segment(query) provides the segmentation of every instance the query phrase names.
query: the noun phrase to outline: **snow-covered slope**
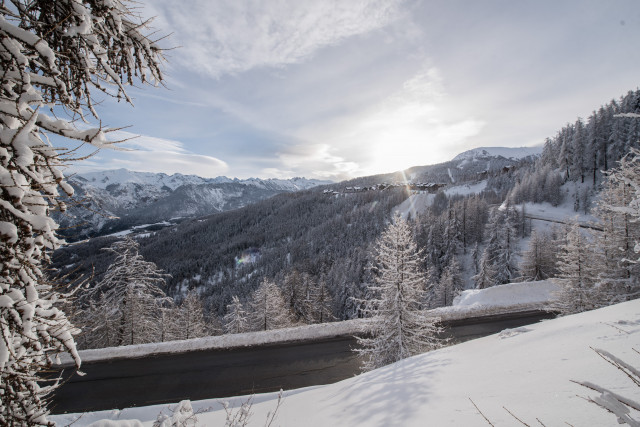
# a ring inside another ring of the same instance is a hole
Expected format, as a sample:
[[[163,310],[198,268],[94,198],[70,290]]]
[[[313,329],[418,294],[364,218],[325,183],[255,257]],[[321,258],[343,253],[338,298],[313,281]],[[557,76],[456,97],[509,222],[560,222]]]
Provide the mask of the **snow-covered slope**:
[[[483,159],[489,157],[502,157],[506,159],[517,160],[532,156],[536,156],[542,154],[542,146],[537,147],[519,147],[515,148],[509,147],[481,147],[466,151],[454,157],[453,161],[470,160],[474,160]]]
[[[613,415],[582,398],[597,394],[571,381],[590,381],[636,401],[640,400],[640,389],[622,373],[599,357],[590,347],[603,349],[634,366],[640,366],[640,356],[632,349],[640,347],[640,299],[598,310],[505,331],[501,333],[410,358],[394,364],[335,384],[285,392],[274,423],[281,426],[425,426],[484,426],[489,425],[473,404],[496,426],[521,425],[507,410],[529,425],[549,425],[601,426],[618,425]],[[85,414],[73,426],[86,426],[97,420],[139,420],[140,425],[151,426],[160,412],[171,415],[171,404]],[[219,399],[193,403],[200,425],[224,425],[225,413]],[[262,425],[277,404],[277,393],[254,396],[250,425]],[[72,415],[51,417],[60,425],[64,425],[78,417]],[[227,399],[231,408],[236,408],[248,397]]]
[[[72,203],[68,213],[57,218],[63,228],[71,228],[68,237],[110,233],[141,224],[156,223],[179,217],[191,217],[210,214],[238,208],[276,194],[308,189],[320,185],[329,184],[329,181],[313,180],[298,177],[287,180],[279,179],[261,179],[253,178],[242,180],[225,177],[207,178],[191,175],[135,172],[124,169],[79,174],[72,177],[68,180],[76,190],[76,199],[89,209]]]
[[[402,217],[406,219],[410,216],[411,218],[415,218],[417,214],[422,213],[433,204],[435,194],[421,193],[415,193],[417,194],[412,194],[404,201],[401,204],[394,208],[394,212],[399,212]],[[467,196],[473,194],[478,194],[485,190],[487,186],[487,180],[482,180],[482,181],[466,184],[449,187],[445,188],[443,191],[447,196],[460,195]]]

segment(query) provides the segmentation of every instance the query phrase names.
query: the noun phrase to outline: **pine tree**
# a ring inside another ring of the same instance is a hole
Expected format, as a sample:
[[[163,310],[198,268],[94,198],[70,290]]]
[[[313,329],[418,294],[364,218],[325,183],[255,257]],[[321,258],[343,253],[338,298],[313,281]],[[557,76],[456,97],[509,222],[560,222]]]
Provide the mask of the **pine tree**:
[[[284,328],[294,325],[293,316],[287,305],[280,289],[273,281],[265,279],[252,295],[250,320],[251,330],[257,331],[261,331]]]
[[[491,216],[487,228],[487,234],[489,238],[485,251],[492,275],[488,275],[489,270],[483,271],[483,280],[491,279],[491,286],[496,285],[510,283],[518,276],[518,270],[516,253],[517,251],[517,228],[515,224],[514,216],[517,216],[517,212],[509,207],[504,210],[495,210]]]
[[[490,257],[489,253],[486,248],[483,252],[479,262],[478,273],[472,277],[474,284],[476,289],[484,289],[493,286],[495,283],[495,272],[493,266],[490,261]]]
[[[440,306],[449,306],[453,304],[453,299],[464,289],[464,284],[461,275],[461,267],[456,257],[454,257],[444,271],[442,276],[435,289],[435,296],[436,304],[431,305],[435,307]]]
[[[307,311],[306,302],[306,290],[308,279],[309,281],[308,275],[300,273],[298,270],[294,270],[285,276],[284,280],[283,293],[285,300],[289,307],[289,310],[299,318],[304,318]]]
[[[179,316],[179,307],[176,306],[173,300],[166,300],[159,309],[158,340],[162,342],[174,341],[179,339],[180,333],[178,329],[179,326],[176,320]]]
[[[369,289],[371,296],[366,302],[365,314],[371,317],[370,324],[371,337],[358,339],[362,348],[357,351],[366,358],[362,368],[368,370],[378,368],[416,354],[436,348],[439,344],[436,335],[438,331],[437,319],[427,316],[422,306],[425,299],[425,290],[427,286],[422,268],[424,261],[418,251],[408,223],[397,214],[377,242],[375,250],[376,275],[375,282]]]
[[[224,318],[224,327],[225,333],[230,334],[242,333],[247,331],[249,326],[247,314],[242,305],[242,304],[237,296],[233,296],[231,304],[227,305],[227,312]]]
[[[73,156],[75,146],[66,151],[52,147],[48,136],[57,135],[69,142],[76,141],[78,146],[88,143],[98,147],[109,145],[103,128],[77,130],[72,122],[97,115],[91,96],[92,90],[130,101],[123,86],[133,83],[133,77],[160,82],[162,78],[159,66],[162,60],[161,49],[143,34],[146,24],[133,15],[121,1],[16,0],[0,7],[0,72],[3,81],[0,90],[0,165],[0,261],[0,322],[2,331],[0,344],[0,425],[48,425],[45,396],[56,387],[41,387],[39,372],[50,368],[55,353],[70,352],[79,368],[81,362],[73,339],[77,331],[54,303],[63,303],[63,296],[46,280],[43,272],[50,260],[50,253],[61,245],[56,236],[57,225],[50,215],[52,210],[64,211],[67,207],[58,197],[60,192],[69,196],[74,193],[61,172],[65,159]],[[72,120],[61,120],[46,111],[66,111]]]

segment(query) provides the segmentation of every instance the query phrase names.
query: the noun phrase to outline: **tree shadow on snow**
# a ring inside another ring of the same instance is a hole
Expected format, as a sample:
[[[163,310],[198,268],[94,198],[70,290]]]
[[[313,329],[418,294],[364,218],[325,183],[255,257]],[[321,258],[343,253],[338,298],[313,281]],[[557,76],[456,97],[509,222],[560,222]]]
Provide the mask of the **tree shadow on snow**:
[[[400,361],[396,363],[358,376],[346,382],[344,386],[336,393],[326,399],[328,404],[337,404],[345,409],[341,417],[346,420],[345,425],[358,425],[377,426],[402,425],[418,408],[427,403],[433,392],[430,386],[432,377],[439,372],[442,367],[449,364],[448,360],[430,357],[427,353]]]

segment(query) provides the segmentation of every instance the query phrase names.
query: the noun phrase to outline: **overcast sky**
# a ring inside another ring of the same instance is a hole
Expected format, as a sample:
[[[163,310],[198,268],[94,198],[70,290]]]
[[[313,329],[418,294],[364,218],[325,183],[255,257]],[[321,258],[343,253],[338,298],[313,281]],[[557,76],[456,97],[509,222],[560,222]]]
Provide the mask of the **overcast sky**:
[[[407,1],[395,0],[144,0],[143,16],[156,16],[153,25],[159,34],[173,34],[162,45],[176,48],[167,52],[166,88],[141,87],[129,90],[136,107],[106,101],[99,110],[104,125],[116,127],[130,125],[127,132],[141,136],[128,145],[137,151],[102,152],[80,164],[81,170],[124,168],[141,171],[237,177],[287,177],[300,176],[337,180],[446,161],[466,149],[481,146],[528,146],[540,144],[568,122],[586,116],[606,102],[637,88],[640,83],[640,2],[636,0],[464,0]]]

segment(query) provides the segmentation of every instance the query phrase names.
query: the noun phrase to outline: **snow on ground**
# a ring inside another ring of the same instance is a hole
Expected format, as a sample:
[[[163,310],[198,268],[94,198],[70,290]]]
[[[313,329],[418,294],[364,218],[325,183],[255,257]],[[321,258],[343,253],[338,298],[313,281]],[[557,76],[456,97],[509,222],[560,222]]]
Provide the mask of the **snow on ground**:
[[[580,224],[589,225],[598,221],[595,216],[581,212],[576,212],[573,208],[572,204],[564,202],[562,205],[555,207],[548,203],[525,203],[525,214],[532,217],[544,219],[552,221],[563,222],[570,222],[577,219]]]
[[[399,205],[394,208],[394,213],[398,211],[405,220],[410,213],[412,216],[425,211],[433,202],[435,194],[420,193],[416,194],[412,194]],[[474,184],[468,184],[450,187],[443,190],[447,196],[458,195],[466,195],[477,194],[483,191],[486,187],[488,181],[484,180]]]
[[[432,205],[435,194],[417,193],[419,194],[412,194],[400,204],[393,209],[393,214],[398,211],[402,217],[405,221],[410,214],[413,219],[418,214],[424,212],[428,207]]]
[[[553,294],[559,290],[559,286],[551,280],[546,280],[542,281],[514,283],[496,286],[484,289],[473,289],[462,292],[462,294],[454,299],[453,306],[458,309],[464,309],[474,307],[506,307],[514,305],[531,304],[540,304],[549,303],[553,298]]]
[[[444,191],[447,196],[458,195],[467,196],[472,194],[476,194],[480,193],[485,190],[487,184],[487,180],[484,180],[474,184],[468,184],[451,187],[444,190]]]
[[[310,325],[266,331],[224,335],[168,342],[143,344],[79,351],[82,362],[94,362],[99,360],[125,358],[138,358],[155,355],[193,351],[218,348],[229,348],[254,346],[264,344],[314,339],[320,339],[346,335],[355,334],[360,331],[364,324],[362,320],[356,320]],[[73,362],[69,355],[63,354],[60,361],[63,366],[72,366]]]
[[[634,366],[640,366],[640,355],[632,349],[640,349],[640,299],[598,310],[546,321],[420,355],[334,384],[284,392],[284,397],[273,425],[286,426],[423,426],[488,426],[473,404],[497,427],[520,425],[507,410],[529,425],[539,425],[537,419],[545,425],[604,426],[617,424],[614,416],[581,397],[596,395],[571,381],[590,381],[636,401],[640,400],[640,389],[619,371],[600,358],[590,347],[603,349]],[[132,423],[125,420],[138,420],[145,426],[151,426],[159,413],[170,414],[172,404],[84,414],[73,427],[85,426],[102,419]],[[201,426],[221,426],[225,424],[225,414],[220,399],[192,402]],[[269,413],[277,407],[277,393],[255,395],[250,425],[264,425]],[[61,426],[76,418],[72,415],[51,417]],[[232,408],[247,400],[243,397],[227,399]]]
[[[488,157],[495,157],[500,156],[509,159],[517,160],[534,155],[538,155],[542,153],[543,147],[541,146],[537,146],[533,147],[481,147],[469,150],[457,155],[452,161],[471,160]]]
[[[450,320],[463,318],[539,309],[543,310],[547,308],[554,299],[554,293],[560,290],[558,285],[550,280],[541,281],[514,283],[496,286],[484,289],[472,289],[463,291],[459,296],[455,298],[452,306],[439,308],[432,311],[434,315],[440,316],[444,320]]]
[[[337,336],[354,335],[366,328],[366,319],[356,319],[345,321],[301,326],[267,331],[233,334],[159,343],[141,344],[79,351],[82,362],[94,362],[98,360],[147,357],[155,355],[219,348],[247,347],[275,343],[328,338]],[[552,299],[557,286],[550,281],[516,283],[497,286],[481,290],[467,290],[454,300],[453,306],[440,308],[431,311],[433,316],[437,316],[444,320],[545,308]],[[64,354],[61,358],[61,366],[73,366],[73,361],[69,355]]]

